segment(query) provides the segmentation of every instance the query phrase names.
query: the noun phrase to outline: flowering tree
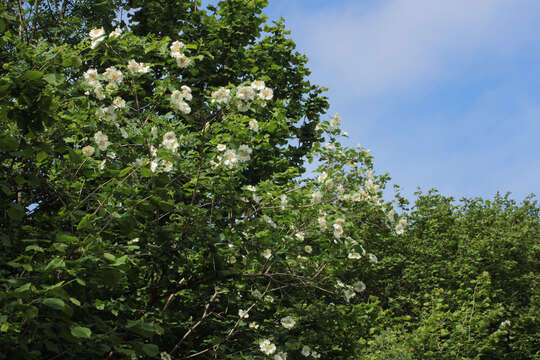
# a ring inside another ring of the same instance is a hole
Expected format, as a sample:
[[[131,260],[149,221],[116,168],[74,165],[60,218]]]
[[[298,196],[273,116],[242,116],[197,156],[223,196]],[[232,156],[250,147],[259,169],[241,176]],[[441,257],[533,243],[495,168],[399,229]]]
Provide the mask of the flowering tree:
[[[212,87],[196,77],[198,63],[214,56],[201,45],[168,38],[138,37],[118,29],[107,33],[101,28],[90,31],[89,38],[74,46],[25,45],[11,37],[12,48],[22,52],[18,60],[5,64],[0,90],[3,117],[7,120],[0,139],[2,146],[3,236],[4,255],[1,324],[3,353],[10,358],[76,357],[249,358],[271,356],[277,360],[292,356],[346,358],[357,348],[356,333],[371,320],[368,310],[378,305],[365,299],[369,291],[363,281],[362,270],[378,263],[367,242],[375,234],[402,233],[406,223],[398,219],[380,199],[385,177],[375,177],[367,150],[344,148],[337,139],[342,135],[339,114],[317,126],[317,137],[327,136],[327,144],[315,143],[307,157],[320,163],[315,178],[302,178],[287,158],[272,158],[274,171],[253,177],[257,164],[269,162],[267,154],[275,151],[276,138],[285,139],[290,135],[290,99],[280,98],[267,84],[269,76]],[[348,325],[349,331],[337,336]]]

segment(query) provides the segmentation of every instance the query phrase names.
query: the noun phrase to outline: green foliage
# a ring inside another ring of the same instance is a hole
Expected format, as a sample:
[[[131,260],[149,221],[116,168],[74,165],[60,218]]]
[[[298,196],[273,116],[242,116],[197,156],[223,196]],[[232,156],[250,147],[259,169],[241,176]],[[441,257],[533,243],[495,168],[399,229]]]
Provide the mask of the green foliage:
[[[333,359],[537,359],[539,347],[539,207],[531,198],[520,204],[499,195],[494,200],[464,199],[459,204],[434,192],[421,195],[408,216],[409,227],[381,197],[388,175],[374,175],[372,159],[365,150],[345,148],[339,142],[339,116],[323,122],[319,117],[328,106],[321,89],[307,82],[306,58],[296,52],[282,21],[268,25],[262,11],[267,1],[228,0],[202,11],[198,1],[63,2],[1,3],[0,18],[2,70],[0,74],[0,298],[0,359],[191,358],[260,359],[286,352],[290,358],[303,358],[302,353]],[[133,31],[109,37],[115,12],[122,8],[135,10]],[[319,164],[314,177],[301,178],[303,157]],[[88,39],[87,33],[104,22],[106,36]],[[184,41],[179,51],[171,51],[171,41]],[[406,211],[407,202],[398,196],[398,205]]]
[[[365,351],[365,359],[401,358],[406,359],[424,358],[429,359],[536,359],[540,354],[538,303],[539,293],[539,207],[535,201],[527,199],[520,205],[506,197],[496,196],[494,200],[464,199],[457,206],[452,198],[446,198],[432,191],[424,195],[420,194],[409,218],[411,224],[405,235],[391,239],[378,252],[384,252],[382,274],[378,279],[381,298],[385,300],[389,316],[383,325],[377,329],[378,334]]]

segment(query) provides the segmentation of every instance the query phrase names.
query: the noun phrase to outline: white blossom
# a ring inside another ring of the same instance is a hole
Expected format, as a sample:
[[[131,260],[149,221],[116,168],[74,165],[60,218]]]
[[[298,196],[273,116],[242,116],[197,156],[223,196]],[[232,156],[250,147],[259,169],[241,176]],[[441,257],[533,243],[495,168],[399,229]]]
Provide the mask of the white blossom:
[[[269,355],[273,354],[276,350],[276,346],[268,340],[264,340],[264,341],[260,343],[260,350],[267,355]]]
[[[245,145],[241,145],[238,149],[238,160],[241,161],[246,161],[250,160],[250,154],[252,153],[252,149],[249,146]]]
[[[192,61],[191,59],[184,54],[180,53],[179,54],[174,56],[176,60],[178,66],[183,69],[188,67],[191,65]]]
[[[361,281],[356,281],[353,286],[355,291],[359,293],[365,291],[366,287],[365,283]]]
[[[230,168],[232,168],[239,160],[237,155],[235,151],[231,149],[227,150],[226,150],[223,156],[224,162],[223,160],[224,165]]]
[[[116,28],[114,31],[109,34],[109,38],[117,38],[117,37],[121,36],[122,32],[123,31],[119,28]]]
[[[304,248],[304,251],[309,254],[313,253],[312,252],[312,247],[310,245],[306,245]]]
[[[308,357],[311,353],[311,348],[309,346],[305,345],[304,345],[301,351],[301,353],[304,357]]]
[[[175,133],[172,131],[168,131],[170,132],[165,133],[163,137],[162,145],[169,150],[173,152],[176,152],[179,146]]]
[[[323,172],[318,176],[317,181],[321,183],[322,182],[323,182],[327,179],[328,175],[326,172]]]
[[[253,329],[257,329],[259,328],[259,324],[258,324],[255,322],[250,322],[249,325],[249,327]]]
[[[269,88],[265,88],[261,90],[258,95],[261,100],[271,100],[273,97],[273,90]]]
[[[173,169],[173,163],[169,161],[165,160],[161,160],[163,161],[161,162],[164,168],[164,171],[167,172],[171,172]]]
[[[121,83],[123,80],[123,75],[121,71],[112,66],[113,67],[108,67],[103,74],[103,75],[107,81],[114,83]]]
[[[293,328],[296,323],[296,322],[291,316],[287,316],[283,318],[282,317],[281,322],[282,326],[286,328],[287,329],[289,329]]]
[[[253,119],[252,118],[249,122],[249,126],[252,131],[257,132],[258,132],[259,129],[257,120]]]
[[[107,135],[103,134],[102,131],[95,132],[94,139],[97,145],[101,151],[105,151],[110,144]]]
[[[113,105],[114,107],[119,109],[121,108],[125,108],[126,104],[125,100],[120,97],[116,97],[113,101]]]
[[[341,123],[342,120],[339,114],[335,114],[331,119],[330,122],[330,127],[333,129],[335,129],[339,127]]]
[[[312,193],[312,201],[315,203],[319,203],[322,198],[322,193],[320,191],[316,191]]]
[[[267,249],[262,252],[262,256],[267,259],[271,259],[270,258],[272,255],[272,253],[270,249]]]
[[[280,352],[274,355],[274,360],[286,360],[287,358],[287,353],[283,352]]]
[[[255,90],[261,90],[265,88],[265,82],[260,80],[256,80],[251,83],[251,87]]]
[[[360,254],[356,252],[352,252],[348,254],[348,258],[351,259],[359,259],[361,258],[361,254]]]
[[[153,173],[155,172],[159,164],[159,159],[156,159],[152,160],[150,164],[150,168]]]
[[[103,27],[96,29],[92,29],[89,34],[89,35],[91,39],[91,49],[93,49],[99,45],[105,38],[106,36]]]
[[[238,314],[240,318],[249,318],[249,315],[247,310],[245,310],[239,309]]]
[[[227,89],[222,87],[217,90],[211,93],[212,102],[222,103],[226,103],[225,104],[230,102],[230,89]]]
[[[170,46],[171,56],[173,57],[177,57],[185,47],[184,43],[180,41],[174,41]]]
[[[96,69],[88,69],[83,75],[87,83],[91,86],[95,86],[99,84],[98,73]]]
[[[83,154],[88,157],[91,157],[95,152],[95,150],[93,146],[88,145],[82,148],[82,150]]]
[[[239,86],[237,90],[236,97],[241,100],[247,101],[251,101],[254,99],[255,93],[255,92],[251,86]]]
[[[98,82],[98,84],[94,86],[94,93],[96,97],[100,100],[106,99],[105,98],[105,94],[102,86]]]
[[[184,98],[184,100],[189,101],[193,100],[192,99],[192,92],[190,87],[185,85],[183,85],[182,87],[181,85],[182,94]]]
[[[356,292],[353,291],[353,290],[346,288],[348,289],[343,290],[343,293],[348,303],[350,300],[350,299],[356,296]]]
[[[226,149],[226,145],[222,144],[218,144],[217,146],[217,150],[220,151],[225,151]]]

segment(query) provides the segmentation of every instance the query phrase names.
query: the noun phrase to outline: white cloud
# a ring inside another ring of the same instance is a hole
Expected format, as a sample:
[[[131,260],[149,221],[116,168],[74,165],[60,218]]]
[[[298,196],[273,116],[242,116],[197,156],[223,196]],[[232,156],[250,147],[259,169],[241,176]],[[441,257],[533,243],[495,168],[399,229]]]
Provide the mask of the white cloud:
[[[293,36],[307,52],[313,71],[329,74],[325,79],[331,88],[346,87],[351,96],[378,95],[395,91],[408,91],[422,85],[451,78],[464,67],[515,54],[536,37],[540,2],[529,0],[393,0],[382,2],[378,6],[369,8],[360,2],[346,5],[340,2],[331,2],[332,7],[306,12],[293,14],[288,23],[294,26]]]

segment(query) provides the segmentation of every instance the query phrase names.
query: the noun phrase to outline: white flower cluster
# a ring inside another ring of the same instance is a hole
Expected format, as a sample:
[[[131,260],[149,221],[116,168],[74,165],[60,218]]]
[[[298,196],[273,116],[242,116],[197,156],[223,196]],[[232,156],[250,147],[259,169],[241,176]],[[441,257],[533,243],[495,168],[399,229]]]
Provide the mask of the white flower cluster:
[[[236,93],[236,104],[238,111],[245,112],[249,110],[252,104],[256,104],[265,107],[267,102],[273,98],[273,90],[265,86],[264,81],[259,80],[255,80],[250,85],[238,86]]]
[[[108,82],[105,89],[109,91],[113,91],[116,90],[123,80],[123,73],[115,67],[113,66],[106,69],[104,73],[101,76],[96,69],[88,69],[83,75],[85,80],[88,85],[92,88],[95,95],[99,100],[103,100],[105,98],[105,94],[103,86],[100,80],[100,77],[104,79]]]
[[[220,87],[219,89],[211,93],[211,102],[214,103],[223,104],[227,104],[230,102],[231,98],[231,90],[223,87]]]
[[[191,112],[191,108],[186,101],[191,101],[192,97],[191,88],[185,85],[182,85],[181,90],[174,90],[171,95],[171,103],[174,109],[181,112],[185,114],[189,114]]]
[[[339,114],[335,114],[331,119],[330,122],[330,126],[332,130],[338,129],[341,124],[342,120],[340,115]]]
[[[93,49],[97,47],[106,37],[105,31],[104,30],[102,26],[101,28],[97,28],[93,29],[89,32],[89,36],[91,40],[91,49]],[[122,33],[122,31],[120,28],[116,28],[114,31],[109,34],[109,38],[115,38],[119,37]]]
[[[176,58],[177,65],[181,68],[186,68],[191,65],[192,61],[192,60],[183,53],[185,46],[181,41],[175,41],[171,44],[170,49],[171,53],[170,54],[175,60]]]
[[[133,59],[130,59],[128,62],[127,68],[129,72],[133,74],[140,73],[148,73],[150,70],[150,65],[145,64],[143,63],[139,63]]]
[[[395,228],[396,233],[399,235],[403,234],[406,226],[407,226],[407,220],[404,218],[401,218]]]
[[[227,149],[227,146],[223,144],[218,144],[216,149],[224,154],[216,156],[217,162],[213,162],[214,166],[217,166],[221,164],[229,168],[232,168],[241,162],[245,162],[250,160],[251,156],[252,150],[249,146],[245,145],[240,145],[236,151],[232,149]]]

